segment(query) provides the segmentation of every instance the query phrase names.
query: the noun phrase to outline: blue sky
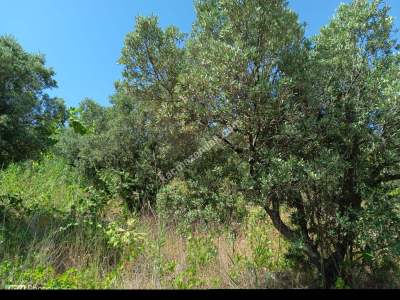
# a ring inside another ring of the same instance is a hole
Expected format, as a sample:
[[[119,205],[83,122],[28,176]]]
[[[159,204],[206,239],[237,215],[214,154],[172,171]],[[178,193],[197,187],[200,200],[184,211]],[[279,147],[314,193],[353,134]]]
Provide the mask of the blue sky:
[[[108,104],[109,98],[114,92],[114,82],[120,78],[121,68],[117,63],[126,33],[133,30],[135,17],[139,15],[158,15],[162,26],[173,24],[179,27],[183,32],[189,32],[195,16],[192,0],[0,0],[0,35],[10,34],[17,38],[24,48],[30,52],[39,52],[45,54],[47,61],[47,65],[55,69],[59,87],[50,93],[63,98],[69,106],[76,106],[84,97],[89,97],[104,105]],[[307,34],[312,35],[317,33],[320,27],[326,24],[334,13],[339,3],[349,1],[331,0],[290,0],[290,5],[299,14],[301,22],[307,22]],[[400,19],[400,0],[386,0],[392,7],[392,15]],[[400,28],[400,21],[396,20],[397,27]]]

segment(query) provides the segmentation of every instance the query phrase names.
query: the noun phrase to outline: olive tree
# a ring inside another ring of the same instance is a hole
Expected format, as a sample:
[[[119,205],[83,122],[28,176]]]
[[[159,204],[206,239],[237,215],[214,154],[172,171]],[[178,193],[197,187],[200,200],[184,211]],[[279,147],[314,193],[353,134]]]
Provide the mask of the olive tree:
[[[362,232],[360,222],[371,214],[371,207],[378,203],[385,204],[386,215],[396,216],[396,199],[389,193],[398,185],[399,173],[399,56],[395,51],[397,44],[391,39],[392,21],[388,14],[389,9],[380,1],[355,0],[350,4],[341,6],[333,20],[312,40],[305,40],[303,27],[284,0],[200,0],[196,2],[197,18],[191,38],[187,43],[186,66],[178,85],[183,114],[205,131],[216,135],[231,150],[238,163],[247,165],[249,175],[243,178],[243,187],[249,198],[263,206],[278,231],[293,244],[293,255],[315,268],[322,277],[325,287],[331,287],[339,275],[345,275],[344,263],[356,261],[358,253],[364,254],[366,244],[359,243]],[[384,244],[394,244],[399,227],[385,228],[390,224],[399,224],[395,219],[381,224],[384,229],[393,233]],[[234,134],[228,138],[219,132],[228,127],[233,128]]]

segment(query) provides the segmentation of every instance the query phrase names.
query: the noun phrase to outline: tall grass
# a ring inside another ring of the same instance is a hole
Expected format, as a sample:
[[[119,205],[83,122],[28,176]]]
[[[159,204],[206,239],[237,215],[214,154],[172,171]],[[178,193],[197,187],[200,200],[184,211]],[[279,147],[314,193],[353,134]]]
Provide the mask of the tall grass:
[[[0,288],[179,288],[244,288],[282,286],[277,277],[288,270],[284,258],[286,247],[270,224],[265,223],[257,210],[250,210],[249,217],[241,226],[233,231],[227,227],[217,226],[211,231],[188,229],[185,233],[173,226],[167,226],[156,216],[136,216],[128,213],[120,199],[105,199],[87,187],[76,171],[60,159],[47,155],[39,162],[29,162],[22,164],[15,164],[0,172],[1,217],[0,228]]]
[[[29,162],[22,164],[15,164],[0,172],[0,288],[81,289],[153,289],[280,288],[318,287],[306,273],[294,269],[290,261],[286,259],[289,246],[268,221],[262,208],[247,205],[245,217],[242,222],[233,224],[209,224],[206,228],[202,226],[183,226],[169,222],[156,215],[135,215],[128,212],[121,199],[105,195],[88,186],[75,170],[60,159],[47,155],[39,162]]]

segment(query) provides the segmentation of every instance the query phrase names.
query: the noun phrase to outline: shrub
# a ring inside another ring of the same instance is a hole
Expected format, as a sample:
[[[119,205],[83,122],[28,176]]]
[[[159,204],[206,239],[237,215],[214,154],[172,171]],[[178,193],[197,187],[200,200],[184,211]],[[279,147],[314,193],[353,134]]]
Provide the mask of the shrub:
[[[186,255],[186,268],[181,272],[177,275],[173,282],[173,287],[180,289],[187,289],[200,288],[206,285],[209,278],[205,279],[201,277],[201,271],[215,261],[217,254],[217,250],[214,244],[211,236],[201,236],[197,237],[189,236],[187,240]]]
[[[283,286],[285,282],[279,283],[277,276],[278,274],[289,271],[289,261],[285,258],[287,244],[284,240],[280,240],[280,236],[276,241],[276,235],[273,235],[275,229],[266,220],[265,211],[260,207],[254,207],[250,206],[248,209],[248,214],[243,225],[243,233],[247,248],[246,254],[233,252],[231,259],[231,266],[228,274],[232,282],[240,286],[244,284],[254,287],[261,288]]]
[[[106,234],[108,244],[115,248],[124,252],[126,257],[130,260],[136,258],[143,252],[145,244],[146,239],[146,235],[143,233],[138,231],[137,225],[139,220],[134,217],[132,217],[122,224],[115,222],[109,223],[105,229],[105,236]]]
[[[78,172],[71,167],[67,165],[65,161],[50,154],[44,154],[40,161],[28,161],[24,163],[14,164],[10,165],[7,169],[0,171],[0,188],[2,195],[7,195],[20,198],[20,204],[27,208],[51,208],[64,211],[65,212],[80,199],[85,197],[85,191],[81,177]]]
[[[191,181],[185,181],[178,179],[174,179],[159,192],[157,196],[157,211],[163,218],[169,222],[181,223],[185,225],[204,224],[202,225],[221,223],[227,224],[234,220],[242,220],[245,214],[245,202],[241,194],[229,194],[222,191],[217,192],[213,192],[206,188]]]

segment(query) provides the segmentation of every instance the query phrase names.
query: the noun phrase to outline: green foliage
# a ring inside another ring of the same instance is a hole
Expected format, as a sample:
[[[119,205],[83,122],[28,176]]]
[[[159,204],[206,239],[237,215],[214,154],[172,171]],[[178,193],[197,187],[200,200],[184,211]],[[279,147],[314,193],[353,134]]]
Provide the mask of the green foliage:
[[[142,253],[144,249],[146,237],[144,233],[138,232],[137,225],[138,220],[132,217],[126,221],[125,229],[119,225],[115,223],[109,223],[105,229],[105,233],[107,238],[107,242],[114,248],[124,250],[129,260],[130,259],[134,259],[138,257]]]
[[[115,277],[115,273],[111,272],[104,278],[96,278],[96,276],[90,268],[83,270],[78,270],[74,268],[69,269],[61,274],[57,274],[55,270],[51,267],[39,266],[31,267],[27,268],[10,261],[3,261],[0,265],[0,273],[2,280],[0,283],[0,287],[7,289],[41,289],[45,290],[60,289],[64,290],[69,289],[105,289],[110,288],[110,282],[112,282],[112,277]]]
[[[173,282],[173,287],[180,289],[187,289],[200,288],[206,284],[207,284],[206,280],[202,279],[200,275],[200,271],[204,268],[213,263],[217,255],[217,250],[214,245],[212,237],[210,236],[197,237],[189,236],[187,240],[186,257],[186,261],[187,267],[181,272],[177,275]]]
[[[163,31],[159,26],[157,17],[139,17],[136,19],[135,30],[127,35],[121,57],[119,63],[125,66],[123,74],[124,80],[121,84],[140,100],[147,100],[151,101],[156,100],[166,100],[173,95],[176,81],[181,69],[184,50],[181,46],[185,36],[175,27],[170,26]]]
[[[200,186],[192,181],[184,181],[177,179],[173,179],[169,184],[162,188],[157,196],[157,212],[168,222],[181,224],[185,227],[190,225],[199,224],[210,225],[220,223],[227,223],[235,221],[241,221],[244,217],[246,213],[245,201],[240,194],[231,194],[225,190],[221,190],[218,192],[213,192],[204,187]]]
[[[115,283],[117,266],[151,258],[158,285],[169,284],[176,288],[197,288],[220,284],[220,278],[204,278],[203,272],[215,262],[218,254],[211,236],[193,237],[193,232],[223,225],[232,231],[234,251],[237,226],[243,226],[248,255],[232,251],[230,275],[232,283],[250,281],[250,286],[265,287],[289,270],[315,277],[315,286],[343,288],[362,286],[398,287],[400,212],[399,204],[400,163],[400,66],[399,45],[393,38],[393,20],[384,1],[354,0],[339,7],[335,16],[314,38],[304,37],[304,28],[285,0],[196,0],[197,17],[190,35],[182,34],[174,25],[162,29],[156,17],[137,17],[134,31],[127,34],[119,62],[124,69],[109,108],[85,98],[78,107],[66,110],[61,100],[49,97],[43,91],[55,87],[54,72],[46,67],[43,56],[26,53],[12,37],[0,37],[0,205],[0,276],[1,284],[31,284],[40,288],[95,288],[103,285],[85,283],[93,276],[104,279],[107,286]],[[54,269],[55,262],[39,262],[31,248],[64,250],[69,244],[102,259],[108,264],[106,274],[92,273],[87,262],[82,262],[83,268],[67,267],[61,271]],[[165,227],[177,225],[187,239],[184,269],[180,269],[178,260],[165,257],[160,251],[165,245]],[[139,225],[140,214],[154,212],[154,207],[162,225],[160,236],[153,240]],[[288,253],[277,253],[276,237],[271,236],[272,225],[286,241],[281,241]],[[212,148],[191,160],[210,140],[217,141]],[[54,144],[53,154],[43,154]],[[67,117],[69,127],[63,127]]]
[[[248,215],[243,225],[246,244],[249,250],[247,255],[233,252],[230,258],[231,262],[231,266],[229,272],[230,279],[234,284],[239,285],[241,280],[251,280],[251,285],[260,288],[268,286],[274,286],[276,280],[275,275],[280,272],[284,272],[290,269],[290,264],[286,257],[286,253],[287,243],[283,240],[275,241],[271,237],[272,229],[271,224],[266,223],[266,212],[260,207],[250,207]],[[243,279],[244,274],[248,274],[246,279]],[[273,242],[276,244],[273,248]]]
[[[119,180],[114,180],[113,190],[117,190],[118,196],[124,199],[130,211],[139,211],[155,204],[156,195],[162,183],[158,174],[167,172],[179,158],[184,158],[184,153],[190,152],[184,142],[194,137],[194,133],[181,127],[182,123],[174,113],[173,99],[176,97],[174,92],[183,63],[184,49],[182,43],[185,36],[174,27],[169,27],[164,30],[159,27],[157,17],[140,17],[136,19],[135,30],[127,35],[119,63],[124,67],[122,80],[116,84],[117,92],[112,98],[113,107],[103,108],[86,99],[77,110],[78,114],[71,113],[70,124],[75,131],[68,129],[62,133],[56,149],[60,153],[76,166],[99,188],[104,190],[108,188],[100,177],[106,173],[114,172],[113,176],[122,176]],[[173,144],[182,146],[180,151]],[[78,134],[85,133],[84,137]]]
[[[336,289],[344,289],[348,288],[348,287],[345,282],[341,277],[338,277],[336,280],[335,285]]]
[[[74,169],[70,167],[61,159],[57,158],[50,154],[42,155],[41,161],[33,161],[20,164],[15,164],[11,165],[6,169],[0,172],[0,185],[2,195],[11,197],[14,196],[14,201],[20,199],[20,205],[28,209],[52,208],[66,212],[71,208],[71,205],[77,203],[79,199],[84,197],[85,193],[79,173]]]
[[[51,98],[43,91],[47,89],[56,87],[53,70],[46,67],[44,57],[36,54],[30,54],[24,51],[14,38],[6,36],[0,36],[0,159],[0,167],[6,167],[9,163],[20,161],[29,158],[36,158],[41,151],[54,144],[52,137],[56,132],[58,128],[62,127],[66,117],[66,112],[63,101],[57,98]]]
[[[346,272],[345,259],[353,255],[356,238],[363,234],[356,224],[363,214],[373,215],[371,210],[364,210],[371,203],[384,202],[386,195],[399,178],[398,160],[399,124],[398,119],[399,91],[396,79],[399,73],[398,45],[392,38],[392,19],[388,14],[389,9],[380,1],[357,0],[341,6],[333,19],[314,39],[307,41],[295,14],[288,7],[286,1],[223,1],[205,0],[197,2],[197,18],[193,34],[187,44],[187,64],[179,81],[178,92],[194,123],[201,123],[205,132],[215,134],[232,125],[235,133],[223,141],[237,157],[237,164],[247,163],[251,186],[245,186],[245,197],[256,200],[265,210],[283,236],[295,245],[300,245],[298,255],[321,274],[325,287],[333,286],[338,275]],[[286,206],[292,213],[290,224],[282,219],[281,211]],[[392,206],[387,208],[386,216],[396,215]],[[390,220],[384,226],[387,231]]]
[[[248,233],[247,238],[252,253],[251,262],[255,268],[266,268],[270,269],[274,264],[273,259],[273,250],[269,247],[272,243],[269,238],[265,223],[261,224],[265,221],[266,216],[264,210],[254,210],[250,212],[249,217],[246,224]]]
[[[204,237],[189,237],[187,247],[187,263],[191,266],[200,267],[205,266],[211,263],[215,258],[217,254],[212,238],[209,235]]]
[[[69,125],[71,126],[76,134],[83,135],[87,134],[89,131],[89,130],[82,122],[79,118],[79,110],[78,110],[74,108],[70,108],[68,112],[69,117],[68,118]]]

